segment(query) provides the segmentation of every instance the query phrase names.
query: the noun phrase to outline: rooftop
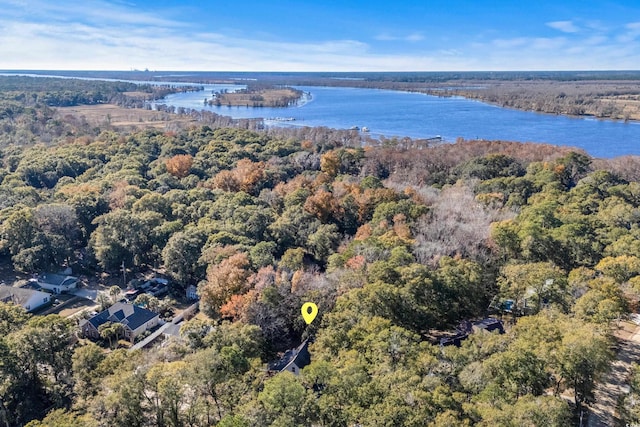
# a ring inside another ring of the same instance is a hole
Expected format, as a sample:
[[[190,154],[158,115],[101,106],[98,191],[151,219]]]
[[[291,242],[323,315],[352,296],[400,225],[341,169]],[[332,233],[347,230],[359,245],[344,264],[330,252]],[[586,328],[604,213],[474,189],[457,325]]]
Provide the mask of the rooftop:
[[[14,287],[5,285],[0,285],[0,301],[5,302],[12,302],[18,305],[22,305],[26,304],[33,295],[41,294],[47,297],[49,294],[31,289],[18,287]]]
[[[502,323],[499,319],[493,318],[486,318],[479,321],[473,322],[473,326],[477,328],[489,331],[493,331],[498,330],[502,335],[504,332],[504,328]]]
[[[294,349],[287,350],[279,361],[269,364],[268,369],[274,371],[281,371],[285,369],[290,363],[295,363],[299,368],[303,368],[309,364],[310,364],[311,360],[310,354],[308,350],[308,342],[306,339],[300,346]]]
[[[88,320],[95,328],[107,322],[121,323],[133,330],[134,330],[159,315],[158,314],[144,308],[135,305],[122,302],[118,302],[112,306]]]
[[[38,279],[39,282],[47,283],[52,285],[61,286],[66,286],[78,281],[76,277],[50,273],[46,273],[39,276]]]

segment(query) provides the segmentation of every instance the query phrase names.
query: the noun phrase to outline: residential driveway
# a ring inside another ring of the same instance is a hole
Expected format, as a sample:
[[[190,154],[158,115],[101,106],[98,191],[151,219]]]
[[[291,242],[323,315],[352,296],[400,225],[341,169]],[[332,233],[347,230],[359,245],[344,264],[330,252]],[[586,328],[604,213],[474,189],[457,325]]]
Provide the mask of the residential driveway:
[[[97,306],[94,301],[89,299],[78,296],[64,295],[58,297],[63,298],[67,298],[65,301],[58,305],[49,307],[42,311],[37,312],[38,315],[59,314],[60,316],[69,318],[72,317],[80,312],[87,310],[94,310]]]
[[[97,297],[99,291],[97,289],[93,289],[81,288],[82,289],[77,289],[71,292],[69,292],[77,296],[89,299],[93,301],[95,301]]]

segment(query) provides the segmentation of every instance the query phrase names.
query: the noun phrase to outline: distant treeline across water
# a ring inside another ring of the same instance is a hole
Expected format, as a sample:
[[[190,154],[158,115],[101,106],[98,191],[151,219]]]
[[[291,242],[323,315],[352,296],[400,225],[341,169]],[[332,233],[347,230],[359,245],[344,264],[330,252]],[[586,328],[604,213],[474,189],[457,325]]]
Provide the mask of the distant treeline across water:
[[[236,118],[254,118],[285,117],[295,120],[266,122],[273,126],[325,126],[338,129],[368,128],[372,134],[393,137],[429,138],[439,136],[448,141],[454,141],[458,138],[547,143],[579,147],[596,157],[613,157],[631,154],[640,155],[640,124],[635,122],[606,121],[589,118],[575,118],[557,115],[543,114],[498,107],[480,102],[459,97],[441,97],[398,91],[341,87],[321,87],[299,86],[298,89],[311,93],[311,100],[301,106],[286,108],[252,108],[203,105],[201,92],[187,92],[168,95],[162,103],[178,108],[203,109]],[[205,91],[212,89],[205,85]]]
[[[149,71],[115,72],[92,72],[23,71],[32,74],[51,75],[58,74],[70,77],[122,79],[174,84],[197,83],[203,87],[203,91],[170,94],[160,102],[175,108],[205,110],[236,118],[255,118],[286,117],[287,121],[266,121],[269,126],[324,126],[338,129],[367,128],[372,135],[390,137],[430,138],[440,136],[447,141],[454,141],[458,138],[536,142],[578,147],[597,157],[613,157],[632,154],[640,155],[640,126],[637,122],[603,121],[591,118],[576,118],[503,108],[459,97],[437,97],[413,92],[367,88],[363,86],[400,85],[404,82],[507,79],[592,80],[640,80],[640,72],[632,71],[598,72],[491,72],[437,73],[302,73],[156,72]],[[259,108],[206,105],[203,101],[213,91],[225,88],[242,87],[249,82],[257,80],[286,84],[300,83],[294,87],[312,95],[310,101],[288,108]],[[302,85],[303,82],[325,86]]]

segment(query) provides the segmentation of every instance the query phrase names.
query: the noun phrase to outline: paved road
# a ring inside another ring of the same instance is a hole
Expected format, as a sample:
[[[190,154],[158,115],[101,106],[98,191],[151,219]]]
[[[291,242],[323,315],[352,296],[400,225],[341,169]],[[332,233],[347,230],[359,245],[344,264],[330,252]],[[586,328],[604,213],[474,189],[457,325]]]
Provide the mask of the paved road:
[[[617,416],[616,407],[619,397],[627,393],[629,389],[627,382],[631,369],[632,362],[640,361],[640,326],[636,326],[630,336],[619,339],[619,350],[610,371],[605,377],[602,382],[597,385],[595,392],[595,402],[590,408],[590,414],[588,423],[588,427],[611,427],[622,425],[620,420]]]
[[[52,306],[40,312],[37,313],[40,315],[45,316],[49,314],[56,313],[56,314],[60,312],[65,309],[65,308],[70,306],[81,300],[82,299],[76,296],[56,306]]]
[[[142,341],[136,344],[130,348],[130,351],[144,348],[149,345],[161,335],[164,334],[179,336],[179,331],[184,319],[185,313],[192,313],[196,312],[199,306],[198,301],[179,314],[175,316],[171,322],[167,322]]]
[[[173,323],[167,322],[159,328],[153,333],[147,337],[142,341],[132,346],[128,351],[132,351],[145,348],[146,346],[150,344],[157,339],[160,335],[164,334],[165,330],[170,327]]]
[[[73,291],[71,293],[75,294],[74,295],[89,299],[93,301],[95,301],[97,297],[98,293],[98,290],[94,289],[81,288]]]

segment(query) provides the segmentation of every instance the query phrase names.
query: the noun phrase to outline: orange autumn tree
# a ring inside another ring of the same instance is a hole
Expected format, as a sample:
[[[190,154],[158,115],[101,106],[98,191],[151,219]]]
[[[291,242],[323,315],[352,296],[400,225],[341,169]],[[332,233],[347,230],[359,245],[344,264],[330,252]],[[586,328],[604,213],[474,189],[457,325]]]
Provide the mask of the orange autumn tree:
[[[247,308],[253,300],[253,295],[256,294],[256,290],[251,290],[247,293],[242,295],[232,295],[229,301],[220,308],[220,313],[221,317],[226,319],[230,319],[234,321],[241,319],[245,312]]]
[[[304,207],[305,210],[316,217],[323,223],[327,223],[332,215],[336,214],[339,209],[339,204],[334,198],[332,193],[323,189],[318,189],[313,195],[309,196],[305,202]]]
[[[212,181],[213,188],[217,188],[229,192],[236,192],[240,190],[240,184],[234,172],[227,170],[223,170],[214,177]]]
[[[166,161],[166,167],[168,172],[172,175],[179,178],[183,178],[189,175],[189,173],[193,164],[193,157],[190,155],[176,155]]]
[[[207,271],[207,281],[201,289],[201,300],[204,305],[210,308],[213,312],[217,311],[232,298],[233,295],[242,294],[248,286],[248,279],[251,273],[249,269],[250,264],[246,253],[240,251],[223,260],[218,264],[210,265]]]
[[[245,294],[234,294],[219,310],[222,318],[234,320],[247,320],[248,312],[252,307],[260,298],[264,289],[275,284],[278,280],[278,273],[274,270],[273,265],[261,268],[247,279],[247,283],[246,288],[250,288]]]
[[[240,189],[248,193],[253,193],[256,189],[259,183],[265,179],[265,162],[253,162],[248,159],[240,159],[237,164],[235,170],[236,177],[240,183]]]
[[[221,171],[213,178],[212,183],[213,187],[232,192],[243,191],[251,194],[255,194],[259,193],[260,183],[264,181],[265,177],[265,162],[253,162],[248,159],[240,159],[233,170],[225,170]]]

